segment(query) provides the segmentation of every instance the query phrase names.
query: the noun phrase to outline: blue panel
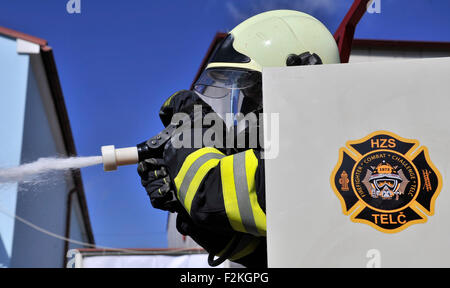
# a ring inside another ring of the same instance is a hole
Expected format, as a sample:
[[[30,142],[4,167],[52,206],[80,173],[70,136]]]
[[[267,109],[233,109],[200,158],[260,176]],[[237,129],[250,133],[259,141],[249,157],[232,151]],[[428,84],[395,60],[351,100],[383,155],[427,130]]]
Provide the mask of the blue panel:
[[[16,214],[38,226],[64,237],[66,226],[67,190],[66,176],[64,171],[59,171],[46,174],[39,178],[37,182],[19,184],[18,190]],[[55,141],[55,136],[50,128],[50,124],[35,77],[30,66],[27,89],[27,93],[22,151],[22,162],[31,162],[43,157],[53,157],[58,156]],[[12,267],[62,267],[64,258],[64,241],[38,231],[21,222],[17,221],[15,225],[13,250],[10,265]]]
[[[72,202],[70,222],[70,238],[77,241],[84,242],[88,242],[87,235],[86,235],[83,230],[82,232],[83,224],[80,220],[82,219],[77,206],[78,197],[73,197]],[[70,243],[69,248],[70,249],[85,248],[84,246],[72,243]]]
[[[29,56],[16,54],[16,41],[12,39],[6,38],[0,36],[0,140],[0,167],[15,166],[20,164],[22,145],[26,93],[29,62]],[[0,265],[8,266],[12,251],[14,226],[14,219],[0,212],[0,238],[2,249],[5,253],[0,253]],[[0,184],[0,208],[11,214],[15,213],[17,194],[17,184]]]

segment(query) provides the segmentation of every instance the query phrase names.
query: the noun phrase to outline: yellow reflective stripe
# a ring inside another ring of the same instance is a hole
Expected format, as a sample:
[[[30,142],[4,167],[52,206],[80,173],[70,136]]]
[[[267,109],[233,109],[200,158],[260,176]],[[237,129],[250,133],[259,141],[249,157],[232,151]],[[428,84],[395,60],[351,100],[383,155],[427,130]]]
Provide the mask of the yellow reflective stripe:
[[[179,194],[181,185],[183,182],[185,176],[192,164],[199,158],[204,155],[208,153],[214,153],[218,154],[223,155],[223,153],[216,149],[212,147],[206,147],[201,149],[200,149],[192,153],[187,157],[186,158],[180,170],[174,180],[176,188],[177,188],[177,195],[178,199],[180,199],[180,195]]]
[[[245,152],[246,173],[247,181],[250,201],[256,226],[258,230],[259,234],[265,236],[266,234],[266,216],[264,212],[261,208],[258,202],[256,191],[255,176],[258,165],[258,161],[252,149]]]
[[[221,170],[222,184],[225,208],[230,224],[234,230],[258,236],[266,236],[266,216],[259,205],[256,192],[256,188],[255,177],[258,166],[258,161],[252,149],[247,151],[223,158],[221,161]]]
[[[242,222],[240,214],[239,209],[235,187],[234,175],[233,166],[233,156],[231,155],[223,158],[220,162],[221,175],[222,181],[222,186],[224,201],[225,210],[231,226],[232,226],[233,230],[243,232],[247,232]]]
[[[213,168],[217,166],[220,159],[213,159],[209,160],[198,169],[194,177],[190,183],[185,197],[184,206],[189,214],[190,214],[191,206],[193,200],[199,186],[206,174]]]

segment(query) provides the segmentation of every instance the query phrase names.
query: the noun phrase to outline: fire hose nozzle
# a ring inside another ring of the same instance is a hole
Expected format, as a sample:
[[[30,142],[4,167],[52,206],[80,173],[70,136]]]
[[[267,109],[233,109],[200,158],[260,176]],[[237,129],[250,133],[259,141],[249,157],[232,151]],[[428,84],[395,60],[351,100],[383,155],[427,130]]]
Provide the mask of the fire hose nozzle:
[[[104,171],[112,171],[117,169],[117,166],[136,164],[139,162],[139,158],[138,151],[137,147],[131,147],[115,149],[114,145],[101,146],[102,158],[104,167]]]
[[[144,142],[137,145],[138,146],[117,149],[112,145],[102,146],[101,149],[104,167],[104,171],[111,171],[116,170],[118,166],[136,164],[146,159],[153,158],[162,158],[163,156],[164,145],[169,141],[175,131],[177,126],[174,124],[170,124],[157,135]]]

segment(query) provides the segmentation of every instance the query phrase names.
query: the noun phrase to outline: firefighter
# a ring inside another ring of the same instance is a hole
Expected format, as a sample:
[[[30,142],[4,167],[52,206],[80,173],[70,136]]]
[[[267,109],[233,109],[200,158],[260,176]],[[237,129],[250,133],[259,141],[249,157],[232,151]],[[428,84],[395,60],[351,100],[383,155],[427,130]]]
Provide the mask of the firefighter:
[[[250,18],[235,27],[217,47],[211,56],[205,69],[194,85],[194,89],[177,92],[164,103],[160,111],[160,117],[165,127],[171,123],[172,116],[179,112],[185,113],[193,122],[211,113],[218,115],[223,122],[223,135],[234,135],[237,140],[244,132],[245,144],[230,148],[216,141],[224,138],[217,133],[215,141],[195,148],[194,145],[176,146],[173,141],[169,141],[164,148],[164,157],[160,159],[150,159],[140,162],[138,166],[138,172],[154,208],[177,212],[177,229],[181,234],[190,236],[209,253],[208,261],[211,266],[215,266],[228,259],[249,267],[267,267],[266,245],[265,184],[263,149],[259,143],[250,147],[251,139],[245,138],[252,135],[249,131],[250,125],[238,121],[237,115],[252,113],[259,115],[262,111],[262,68],[268,67],[294,66],[339,63],[339,54],[335,40],[323,24],[311,16],[297,11],[285,10],[276,10],[263,13]],[[183,130],[183,138],[192,133],[194,139],[195,129],[191,126]],[[200,132],[204,134],[211,126],[203,126]],[[201,105],[200,113],[194,113],[194,107]],[[176,195],[176,201],[171,200],[172,193]]]

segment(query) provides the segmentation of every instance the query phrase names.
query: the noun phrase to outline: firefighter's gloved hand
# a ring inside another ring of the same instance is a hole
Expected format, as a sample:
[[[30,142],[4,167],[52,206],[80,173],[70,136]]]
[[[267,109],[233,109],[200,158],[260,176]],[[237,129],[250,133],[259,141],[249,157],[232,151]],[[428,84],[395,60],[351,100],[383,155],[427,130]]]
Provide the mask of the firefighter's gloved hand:
[[[142,184],[145,188],[150,198],[151,203],[154,208],[174,212],[178,209],[178,201],[176,198],[171,179],[164,164],[164,160],[162,159],[151,158],[140,162],[138,165],[138,174],[140,175]]]

